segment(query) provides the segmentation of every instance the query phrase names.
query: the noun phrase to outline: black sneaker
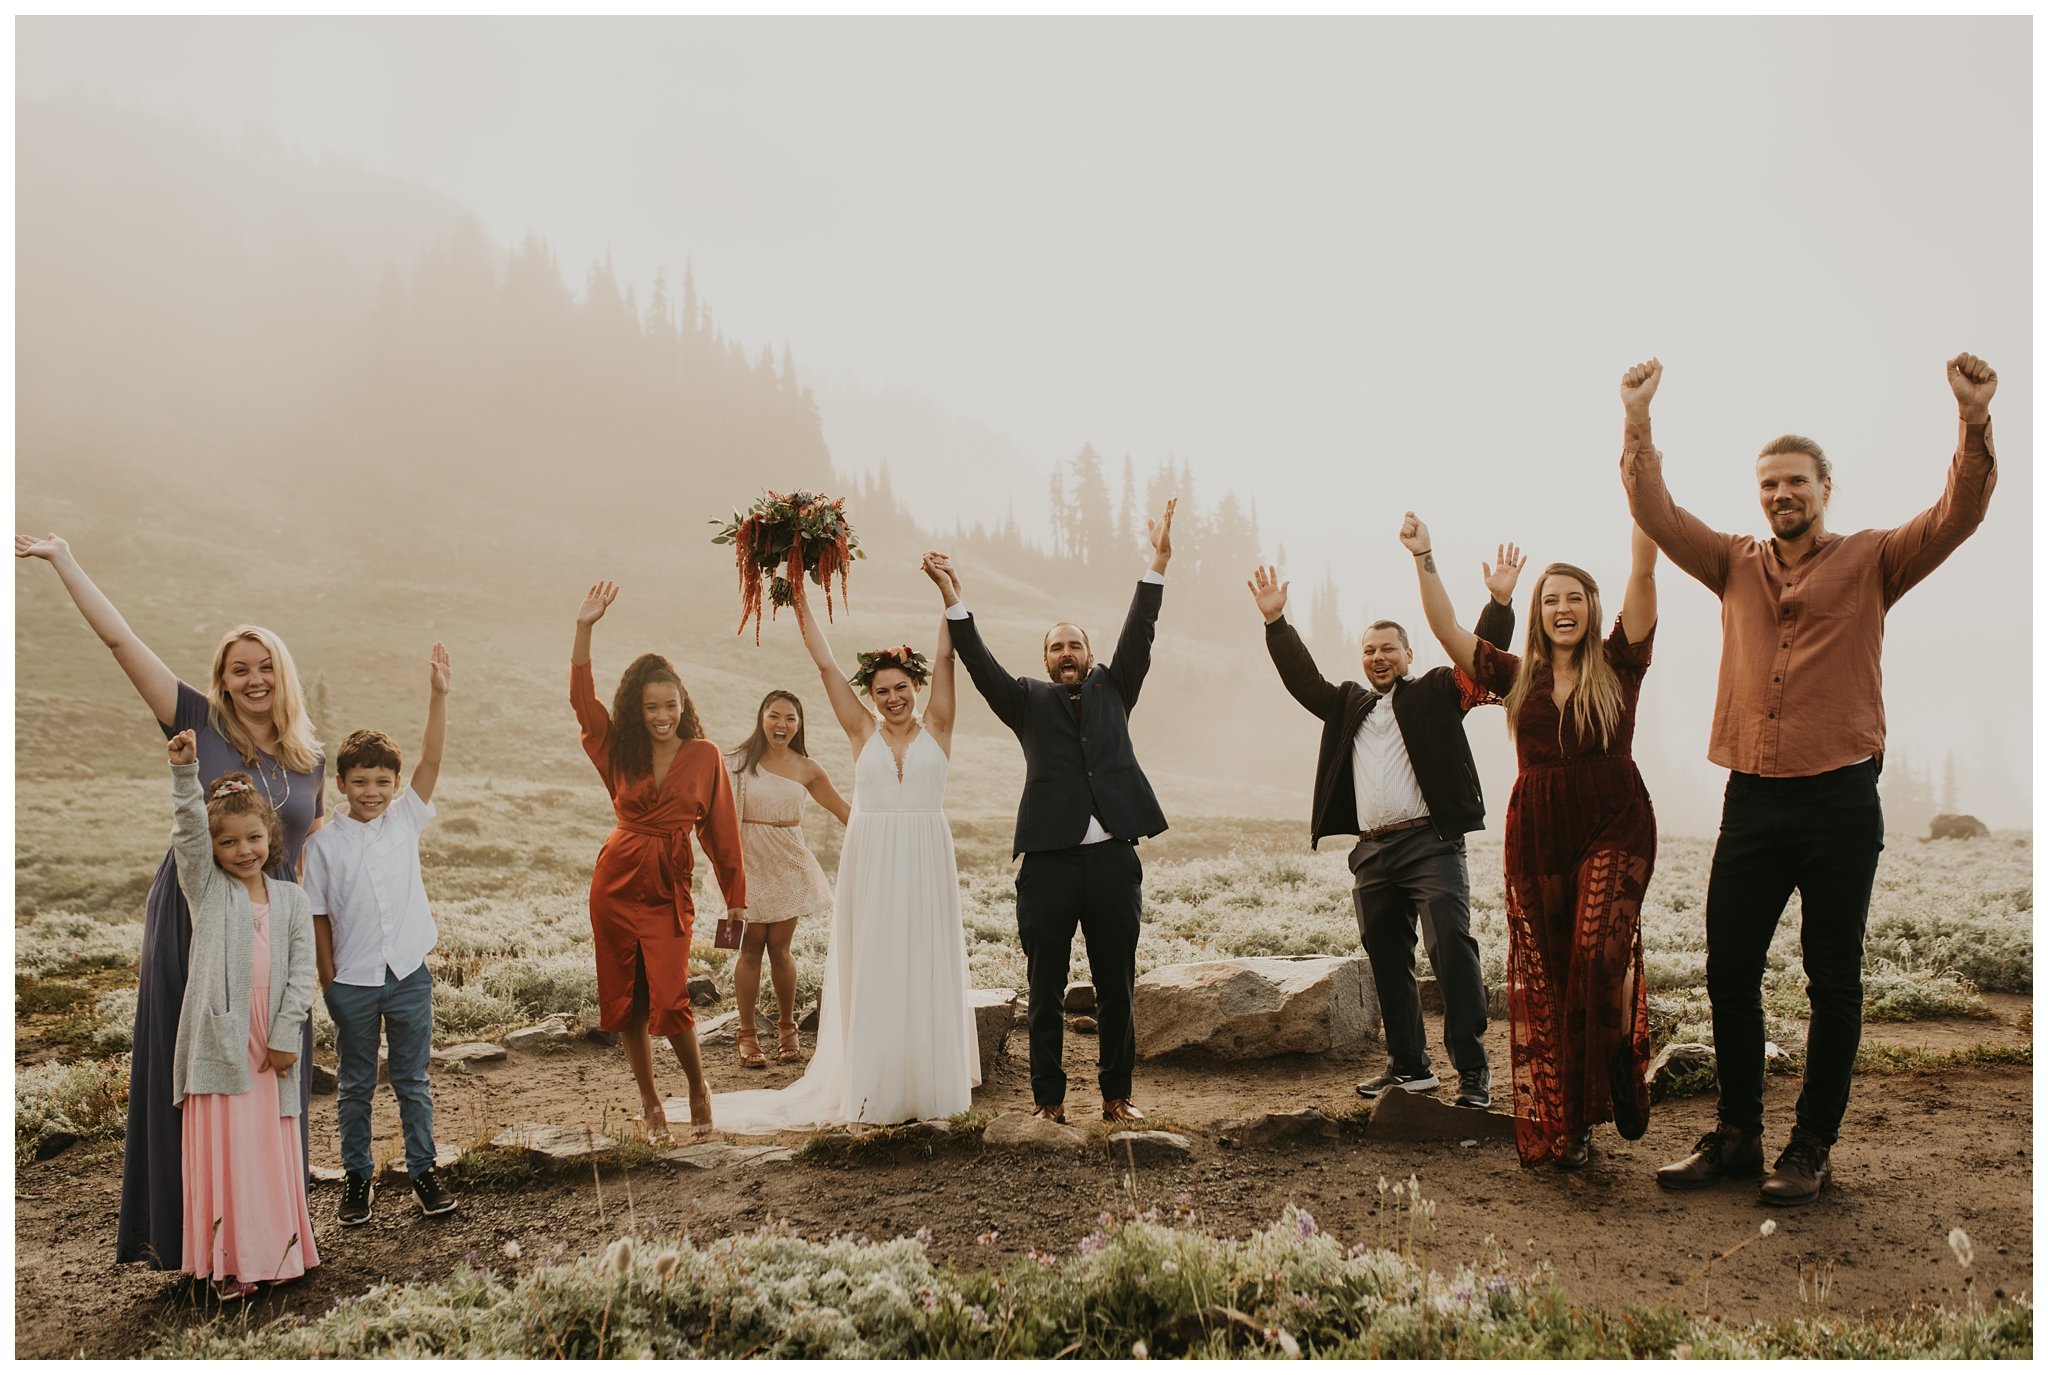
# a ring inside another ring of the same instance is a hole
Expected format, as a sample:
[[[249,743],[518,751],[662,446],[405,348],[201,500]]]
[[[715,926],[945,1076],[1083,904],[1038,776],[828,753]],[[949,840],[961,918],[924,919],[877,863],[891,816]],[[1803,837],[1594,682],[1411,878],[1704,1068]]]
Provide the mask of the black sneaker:
[[[343,1196],[337,1212],[337,1222],[346,1228],[366,1224],[371,1219],[375,1187],[372,1177],[349,1175],[345,1177]]]
[[[1442,1082],[1436,1074],[1428,1072],[1420,1075],[1401,1075],[1390,1067],[1374,1078],[1356,1086],[1358,1094],[1369,1100],[1376,1099],[1388,1089],[1397,1088],[1410,1092],[1426,1092],[1439,1088]]]
[[[443,1187],[432,1170],[427,1170],[412,1181],[412,1189],[423,1214],[430,1217],[442,1215],[453,1211],[458,1207],[457,1199]]]
[[[1476,1070],[1461,1071],[1459,1077],[1459,1087],[1454,1101],[1457,1106],[1479,1109],[1490,1109],[1492,1102],[1490,1091],[1490,1072],[1484,1068]]]

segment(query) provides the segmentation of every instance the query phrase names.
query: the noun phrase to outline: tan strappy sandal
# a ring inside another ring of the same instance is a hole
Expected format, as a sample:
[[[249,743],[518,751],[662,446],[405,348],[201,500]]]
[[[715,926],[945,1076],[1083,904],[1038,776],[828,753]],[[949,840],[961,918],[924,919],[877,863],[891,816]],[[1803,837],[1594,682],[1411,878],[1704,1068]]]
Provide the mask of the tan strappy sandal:
[[[775,1057],[776,1061],[785,1063],[798,1061],[801,1057],[801,1053],[797,1026],[793,1018],[784,1017],[778,1021],[778,1047]]]
[[[768,1063],[759,1045],[755,1029],[749,1025],[738,1029],[735,1036],[740,1066],[747,1069],[764,1069]]]

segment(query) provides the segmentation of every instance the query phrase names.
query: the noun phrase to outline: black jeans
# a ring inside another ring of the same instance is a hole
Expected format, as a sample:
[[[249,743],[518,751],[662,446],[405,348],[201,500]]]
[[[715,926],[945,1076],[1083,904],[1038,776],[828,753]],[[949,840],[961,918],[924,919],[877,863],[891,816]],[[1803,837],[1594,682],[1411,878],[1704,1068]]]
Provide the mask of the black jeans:
[[[1790,894],[1797,889],[1802,901],[1801,948],[1811,1010],[1804,1081],[1796,1110],[1797,1126],[1832,1146],[1845,1111],[1861,1033],[1863,942],[1870,898],[1884,838],[1876,765],[1868,761],[1819,775],[1780,779],[1733,772],[1729,779],[1706,901],[1707,977],[1718,1063],[1720,1121],[1759,1133],[1763,1128],[1764,1024],[1761,991],[1768,949]]]
[[[1015,879],[1020,942],[1027,958],[1029,1057],[1034,1102],[1043,1105],[1063,1103],[1068,1082],[1063,1066],[1063,1003],[1069,975],[1072,944],[1077,924],[1083,936],[1096,995],[1099,1049],[1098,1078],[1103,1099],[1129,1099],[1136,1055],[1132,1005],[1140,921],[1142,868],[1134,844],[1113,839],[1095,844],[1026,854]]]
[[[1453,1064],[1461,1073],[1489,1068],[1484,1044],[1488,1006],[1477,942],[1470,933],[1469,884],[1465,838],[1441,839],[1429,828],[1417,828],[1373,840],[1359,840],[1348,857],[1354,876],[1353,895],[1360,935],[1370,963],[1382,1016],[1390,1065],[1399,1074],[1421,1076],[1431,1070],[1414,966],[1418,926],[1445,1003],[1444,1044]]]

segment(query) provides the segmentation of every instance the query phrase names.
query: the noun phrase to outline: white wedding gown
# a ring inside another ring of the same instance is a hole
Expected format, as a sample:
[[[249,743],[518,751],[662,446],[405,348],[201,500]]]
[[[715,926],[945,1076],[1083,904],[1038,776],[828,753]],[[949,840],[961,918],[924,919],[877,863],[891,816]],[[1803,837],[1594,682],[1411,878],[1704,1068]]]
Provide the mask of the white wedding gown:
[[[943,805],[948,769],[947,755],[921,728],[908,744],[899,780],[890,746],[878,728],[856,758],[852,807],[840,857],[815,1051],[803,1077],[787,1087],[712,1095],[713,1122],[720,1132],[765,1133],[847,1122],[886,1124],[950,1116],[968,1109],[980,1074],[954,847]],[[671,1121],[688,1121],[687,1104]]]

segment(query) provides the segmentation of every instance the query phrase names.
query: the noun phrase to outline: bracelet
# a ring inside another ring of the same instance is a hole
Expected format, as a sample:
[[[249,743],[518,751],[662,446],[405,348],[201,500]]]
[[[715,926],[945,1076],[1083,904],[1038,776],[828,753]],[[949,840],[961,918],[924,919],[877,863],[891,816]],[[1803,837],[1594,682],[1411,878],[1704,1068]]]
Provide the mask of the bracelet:
[[[1413,557],[1419,558],[1427,556],[1433,553],[1433,549],[1415,553]]]

